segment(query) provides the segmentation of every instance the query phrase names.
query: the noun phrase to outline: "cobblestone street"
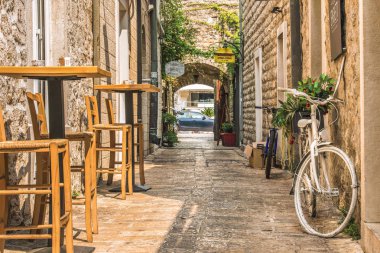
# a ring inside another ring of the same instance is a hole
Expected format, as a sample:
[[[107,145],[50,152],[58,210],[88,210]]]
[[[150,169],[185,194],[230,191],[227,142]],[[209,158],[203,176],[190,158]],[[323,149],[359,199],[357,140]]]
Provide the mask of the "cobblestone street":
[[[286,172],[275,169],[272,180],[266,180],[263,171],[246,167],[246,160],[237,149],[218,147],[214,147],[211,134],[180,134],[180,145],[173,149],[161,149],[147,159],[146,179],[152,189],[145,193],[136,193],[132,196],[128,196],[126,201],[119,200],[117,195],[111,194],[105,189],[101,189],[98,203],[100,227],[99,234],[94,236],[94,243],[85,242],[83,209],[75,206],[74,223],[76,235],[75,243],[77,252],[221,252],[361,252],[359,244],[342,235],[337,238],[327,240],[308,235],[301,230],[293,208],[293,197],[288,195],[291,183],[291,176]]]

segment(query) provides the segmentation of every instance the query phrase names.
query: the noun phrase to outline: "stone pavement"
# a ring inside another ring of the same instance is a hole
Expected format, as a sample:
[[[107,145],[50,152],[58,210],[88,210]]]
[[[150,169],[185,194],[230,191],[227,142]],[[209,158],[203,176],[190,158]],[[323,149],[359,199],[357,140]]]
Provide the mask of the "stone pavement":
[[[145,193],[135,193],[124,201],[117,199],[117,195],[109,193],[105,187],[101,189],[99,199],[99,234],[94,236],[94,243],[85,242],[83,208],[75,207],[74,227],[76,228],[76,252],[174,252],[266,252],[362,252],[358,243],[342,235],[332,239],[323,239],[304,233],[300,227],[293,206],[293,197],[288,195],[291,184],[291,177],[286,171],[274,170],[272,180],[266,180],[263,171],[247,167],[247,161],[242,156],[239,150],[231,148],[216,147],[210,134],[184,134],[180,133],[180,142],[176,148],[160,149],[147,159],[146,178],[151,190]],[[29,252],[20,250],[8,252]]]

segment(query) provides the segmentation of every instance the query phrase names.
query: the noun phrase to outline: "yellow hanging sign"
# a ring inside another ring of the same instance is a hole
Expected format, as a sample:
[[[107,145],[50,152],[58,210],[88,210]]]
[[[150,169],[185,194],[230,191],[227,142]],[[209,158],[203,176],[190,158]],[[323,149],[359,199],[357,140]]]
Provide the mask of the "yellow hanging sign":
[[[232,50],[231,48],[219,48],[214,54],[214,61],[218,63],[234,63],[236,62],[235,55]]]

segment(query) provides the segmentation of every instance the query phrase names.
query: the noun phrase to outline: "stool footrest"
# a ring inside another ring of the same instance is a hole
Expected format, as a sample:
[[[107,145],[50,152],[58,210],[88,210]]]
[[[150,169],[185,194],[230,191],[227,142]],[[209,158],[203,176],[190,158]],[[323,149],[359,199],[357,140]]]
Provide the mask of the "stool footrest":
[[[27,184],[29,185],[11,185],[7,186],[7,190],[11,190],[24,189],[47,189],[51,188],[51,185],[49,184],[32,185]]]
[[[52,236],[49,234],[10,234],[4,235],[0,235],[0,239],[13,240],[28,239],[26,240],[43,239],[52,239]]]
[[[27,226],[23,227],[7,227],[3,229],[6,231],[16,231],[31,230],[48,229],[52,228],[52,225],[50,224],[46,224],[42,225]]]
[[[81,198],[79,199],[73,199],[72,201],[72,205],[84,205],[85,203],[85,198]]]
[[[34,194],[43,195],[50,194],[53,192],[50,190],[27,190],[23,189],[25,190],[0,190],[0,195],[11,195],[28,194]]]
[[[96,150],[99,151],[104,151],[117,152],[121,152],[122,150],[122,148],[119,148],[115,147],[117,148],[109,147],[97,147]],[[128,148],[125,149],[128,150]]]

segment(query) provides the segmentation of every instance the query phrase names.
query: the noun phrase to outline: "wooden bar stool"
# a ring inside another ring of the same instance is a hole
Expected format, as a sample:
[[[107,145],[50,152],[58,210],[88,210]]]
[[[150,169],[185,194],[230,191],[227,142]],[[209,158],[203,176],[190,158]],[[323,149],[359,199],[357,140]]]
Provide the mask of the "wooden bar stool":
[[[0,110],[0,252],[4,252],[5,240],[12,239],[52,239],[52,253],[60,253],[60,231],[61,227],[66,227],[66,252],[73,253],[72,201],[71,203],[71,186],[70,163],[70,158],[68,141],[64,139],[48,140],[20,141],[6,141],[4,122],[1,107]],[[7,227],[8,203],[8,195],[18,195],[20,194],[50,195],[50,199],[52,203],[52,224],[35,224],[25,227]],[[20,152],[35,153],[47,153],[50,160],[50,167],[49,171],[51,176],[50,182],[42,184],[12,185],[8,185],[8,173],[7,154]],[[40,230],[42,229],[51,229],[51,233],[43,234],[7,234],[8,231],[29,230]],[[59,172],[59,156],[61,153],[63,157],[63,166],[64,178],[62,183],[60,183]],[[63,215],[61,214],[60,197],[60,189],[62,186],[64,190],[65,206]]]
[[[94,144],[93,132],[66,132],[65,137],[69,142],[80,142],[84,143],[85,149],[85,159],[83,165],[71,165],[71,172],[79,172],[84,173],[84,198],[72,200],[73,205],[85,205],[85,217],[86,233],[88,242],[93,242],[93,233],[98,234],[97,203],[96,174],[95,166],[92,163],[92,147]],[[34,137],[36,140],[48,138],[48,130],[43,98],[42,94],[38,93],[35,94],[28,92],[27,95],[32,122],[33,127]],[[33,224],[40,224],[45,220],[46,208],[46,195],[40,195],[36,197],[34,209]],[[37,156],[37,182],[42,183],[46,182],[47,176],[45,172],[47,169],[46,164],[46,157],[41,157]]]
[[[96,143],[93,150],[94,154],[92,159],[96,159],[95,163],[98,172],[102,173],[115,174],[121,174],[121,198],[126,200],[126,177],[128,173],[128,193],[133,195],[132,172],[132,126],[125,124],[100,124],[97,101],[95,96],[85,96],[88,119],[88,124],[89,130],[94,132],[95,134]],[[121,166],[117,167],[113,163],[113,167],[107,168],[99,168],[97,164],[100,152],[104,152],[104,151],[112,153],[118,152],[122,152],[122,157]],[[116,147],[116,145],[105,147],[101,146],[100,142],[100,138],[102,131],[119,132],[121,131],[122,135],[122,143],[121,147]]]
[[[137,123],[133,125],[135,126],[134,127],[137,131],[138,142],[134,142],[134,146],[138,146],[138,157],[139,171],[140,183],[141,185],[145,185],[144,163],[144,131],[143,124],[141,123]],[[109,124],[116,124],[115,116],[113,108],[113,104],[112,99],[105,99],[108,117],[108,120]],[[115,138],[115,134],[113,133],[110,137],[110,141],[111,145],[121,146],[121,143],[116,143]],[[117,161],[116,162],[115,156],[111,156],[109,161],[114,163],[112,164],[117,164],[121,162]],[[112,174],[111,177],[109,175],[107,184],[112,184]]]

